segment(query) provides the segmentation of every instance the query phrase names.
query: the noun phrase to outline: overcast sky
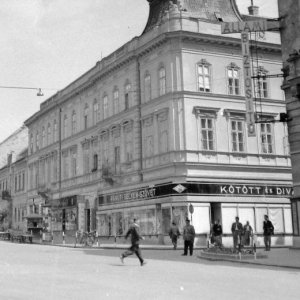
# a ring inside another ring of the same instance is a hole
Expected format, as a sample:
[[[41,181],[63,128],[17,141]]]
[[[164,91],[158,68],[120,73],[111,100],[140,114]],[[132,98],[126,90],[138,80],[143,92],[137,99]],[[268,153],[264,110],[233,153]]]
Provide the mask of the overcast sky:
[[[106,56],[128,41],[142,33],[148,17],[148,2],[144,0],[0,0],[0,26],[1,30],[0,39],[0,86],[32,87],[43,88],[44,97],[37,97],[35,90],[0,89],[0,143],[21,126],[25,120],[39,110],[39,104],[57,91],[63,88],[94,66],[97,61]],[[277,17],[277,0],[254,0],[254,4],[260,6],[261,15],[272,17]],[[241,13],[247,13],[247,8],[250,4],[251,0],[236,0]]]

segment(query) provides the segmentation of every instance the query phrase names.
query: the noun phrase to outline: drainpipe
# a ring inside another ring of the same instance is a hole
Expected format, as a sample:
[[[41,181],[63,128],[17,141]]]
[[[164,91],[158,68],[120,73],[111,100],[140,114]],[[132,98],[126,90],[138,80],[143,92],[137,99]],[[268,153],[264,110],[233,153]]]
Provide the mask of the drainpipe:
[[[141,90],[140,63],[138,56],[136,59],[136,63],[137,69],[136,67],[137,85],[136,89],[138,101],[138,127],[139,133],[138,131],[140,148],[139,167],[139,170],[140,182],[143,182],[143,148],[142,129],[142,111],[141,113],[142,107]]]

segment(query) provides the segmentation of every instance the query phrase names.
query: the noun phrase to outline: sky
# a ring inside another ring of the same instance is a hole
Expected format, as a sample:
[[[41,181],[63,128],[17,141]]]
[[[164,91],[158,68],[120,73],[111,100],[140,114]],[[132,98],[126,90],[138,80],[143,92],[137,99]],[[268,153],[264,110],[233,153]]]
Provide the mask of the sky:
[[[22,126],[23,122],[39,110],[40,103],[46,100],[52,95],[66,86],[91,68],[103,57],[107,56],[134,37],[141,34],[146,24],[149,10],[147,0],[0,0],[0,26],[1,30],[0,39],[0,86],[17,87],[42,88],[44,96],[40,97],[36,96],[37,90],[26,89],[0,88],[0,143]],[[260,14],[269,17],[278,17],[277,0],[254,0],[254,5],[260,6]],[[247,13],[247,8],[250,4],[251,0],[236,0],[241,13]]]

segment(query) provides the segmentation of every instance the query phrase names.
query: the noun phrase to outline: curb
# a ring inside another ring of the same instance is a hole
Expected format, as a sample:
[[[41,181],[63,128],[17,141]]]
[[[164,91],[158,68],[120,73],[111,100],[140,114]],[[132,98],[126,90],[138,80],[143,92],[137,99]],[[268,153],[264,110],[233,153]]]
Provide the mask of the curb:
[[[238,260],[234,259],[216,258],[203,257],[199,255],[198,254],[197,258],[210,261],[217,261],[230,262],[234,263],[251,265],[260,266],[272,267],[289,269],[300,270],[300,265],[299,267],[295,266],[291,266],[274,264],[262,263],[251,260]]]

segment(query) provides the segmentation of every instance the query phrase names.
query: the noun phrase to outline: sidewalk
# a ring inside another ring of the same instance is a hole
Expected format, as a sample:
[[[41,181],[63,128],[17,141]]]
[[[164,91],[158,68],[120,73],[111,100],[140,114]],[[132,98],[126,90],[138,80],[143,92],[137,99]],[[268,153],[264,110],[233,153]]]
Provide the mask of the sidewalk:
[[[211,259],[198,256],[199,259],[215,261],[226,261],[235,263],[246,264],[258,265],[276,267],[296,269],[300,269],[300,249],[294,248],[272,248],[271,251],[265,252],[263,248],[259,248],[256,252],[268,256],[267,258],[249,259],[242,260],[228,259],[221,259],[215,258]],[[91,248],[80,245],[76,245],[76,248],[93,249],[127,249],[129,246],[129,244],[102,244],[98,247],[94,246]],[[139,248],[146,250],[163,250],[167,251],[173,249],[173,246],[169,245],[145,245],[141,244]],[[69,247],[74,248],[74,244],[53,244],[56,246],[65,247]],[[197,255],[202,248],[195,248],[195,254]],[[184,248],[180,245],[178,248],[180,250]]]

